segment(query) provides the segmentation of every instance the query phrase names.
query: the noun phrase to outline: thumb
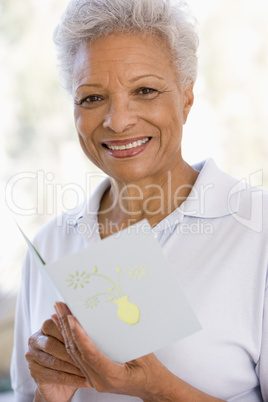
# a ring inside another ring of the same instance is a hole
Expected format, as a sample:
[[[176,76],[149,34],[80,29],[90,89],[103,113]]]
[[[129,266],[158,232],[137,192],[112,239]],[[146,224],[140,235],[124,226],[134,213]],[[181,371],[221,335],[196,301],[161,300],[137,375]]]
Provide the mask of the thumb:
[[[114,365],[118,366],[118,364],[116,363],[99,350],[94,343],[87,334],[78,321],[74,316],[68,315],[68,321],[70,329],[72,334],[73,340],[81,355],[86,358],[86,362],[96,371],[100,373],[104,374],[104,371],[109,371]]]
[[[99,351],[98,349],[81,325],[75,317],[71,315],[68,315],[67,317],[70,329],[72,334],[73,340],[81,354],[86,355],[91,352],[92,353]]]

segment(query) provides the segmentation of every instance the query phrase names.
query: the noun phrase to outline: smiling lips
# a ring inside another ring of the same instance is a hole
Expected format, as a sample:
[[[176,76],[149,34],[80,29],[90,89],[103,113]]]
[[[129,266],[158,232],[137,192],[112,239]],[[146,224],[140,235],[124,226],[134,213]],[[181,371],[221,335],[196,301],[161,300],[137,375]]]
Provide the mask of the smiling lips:
[[[146,144],[150,141],[151,137],[142,137],[144,138],[134,139],[130,142],[129,141],[131,140],[112,141],[108,141],[102,144],[107,149],[108,153],[118,158],[124,158],[134,156],[138,154],[144,150],[146,146]]]

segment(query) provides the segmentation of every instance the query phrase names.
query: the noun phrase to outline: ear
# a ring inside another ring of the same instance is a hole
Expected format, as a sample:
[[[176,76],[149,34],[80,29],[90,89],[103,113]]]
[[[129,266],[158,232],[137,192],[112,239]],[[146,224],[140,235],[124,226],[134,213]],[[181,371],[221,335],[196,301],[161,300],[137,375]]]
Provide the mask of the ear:
[[[183,118],[183,124],[185,124],[187,120],[188,116],[194,101],[194,95],[193,91],[194,83],[192,82],[185,88],[184,93],[184,99]]]

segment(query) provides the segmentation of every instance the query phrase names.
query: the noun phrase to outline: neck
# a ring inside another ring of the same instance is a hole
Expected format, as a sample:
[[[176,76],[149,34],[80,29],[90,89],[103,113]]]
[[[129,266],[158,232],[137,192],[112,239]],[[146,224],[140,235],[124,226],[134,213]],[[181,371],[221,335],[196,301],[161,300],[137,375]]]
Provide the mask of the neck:
[[[183,201],[187,198],[198,175],[198,173],[190,166],[186,162],[182,161],[180,167],[175,170],[165,172],[157,177],[149,177],[134,183],[127,183],[111,179],[111,186],[103,196],[99,212],[99,220],[101,236],[105,237],[136,223],[143,219],[147,219],[152,227],[156,225],[173,211],[181,205]]]

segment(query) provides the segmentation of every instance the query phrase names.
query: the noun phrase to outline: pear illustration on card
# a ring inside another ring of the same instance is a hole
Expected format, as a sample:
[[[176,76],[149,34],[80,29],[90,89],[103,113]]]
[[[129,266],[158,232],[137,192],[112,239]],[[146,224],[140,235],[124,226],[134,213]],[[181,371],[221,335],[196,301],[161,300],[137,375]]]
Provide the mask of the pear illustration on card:
[[[103,291],[88,297],[84,301],[84,307],[93,309],[97,307],[99,303],[104,301],[109,302],[113,301],[117,306],[117,316],[124,322],[130,325],[134,325],[138,323],[140,318],[140,310],[137,305],[129,300],[129,295],[125,295],[120,285],[120,280],[121,276],[127,274],[132,280],[141,280],[146,274],[146,269],[142,265],[140,266],[134,265],[136,267],[125,270],[121,270],[119,267],[115,268],[117,275],[117,280],[115,281],[107,276],[101,274],[96,266],[93,272],[89,273],[84,271],[81,274],[78,270],[74,274],[70,274],[66,280],[68,287],[71,287],[75,290],[80,288],[84,288],[97,278],[103,282],[104,287]]]

